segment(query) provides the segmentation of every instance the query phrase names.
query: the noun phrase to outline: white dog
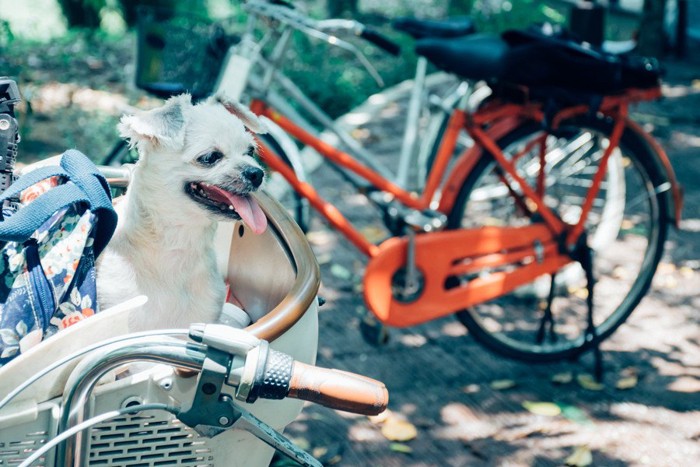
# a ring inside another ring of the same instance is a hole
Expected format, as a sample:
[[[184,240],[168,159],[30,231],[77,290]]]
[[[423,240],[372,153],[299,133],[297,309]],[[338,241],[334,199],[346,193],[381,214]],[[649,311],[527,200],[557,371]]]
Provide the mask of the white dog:
[[[138,295],[146,295],[149,299],[142,312],[133,313],[129,326],[131,331],[167,328],[186,328],[193,322],[213,322],[218,318],[225,300],[225,285],[217,267],[213,243],[217,220],[242,219],[256,234],[265,231],[267,219],[261,209],[249,193],[259,188],[264,178],[264,172],[252,156],[256,148],[252,132],[263,133],[263,125],[251,111],[239,104],[214,97],[204,103],[192,105],[189,94],[170,98],[161,108],[122,117],[118,130],[139,150],[139,162],[135,165],[127,194],[117,205],[119,222],[112,240],[99,259],[97,267],[98,298],[103,309]]]

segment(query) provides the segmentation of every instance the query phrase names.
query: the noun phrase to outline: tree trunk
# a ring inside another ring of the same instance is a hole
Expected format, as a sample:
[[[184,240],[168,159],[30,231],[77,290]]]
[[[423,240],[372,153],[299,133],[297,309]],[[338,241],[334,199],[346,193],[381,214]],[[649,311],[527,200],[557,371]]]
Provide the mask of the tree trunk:
[[[59,0],[60,6],[70,28],[78,27],[81,28],[88,28],[95,29],[100,27],[100,10],[104,5],[104,1],[69,0]]]
[[[664,29],[664,21],[666,0],[645,0],[644,5],[638,41],[638,47],[640,54],[650,56],[661,57],[664,53],[667,42]]]
[[[328,0],[327,5],[328,17],[330,18],[347,17],[345,16],[353,17],[357,16],[358,10],[358,0]]]
[[[120,0],[121,8],[124,20],[129,27],[135,26],[138,19],[139,7],[154,8],[161,9],[165,17],[172,13],[175,8],[177,1],[175,0]],[[196,7],[192,9],[194,13],[200,14],[203,13],[206,17],[206,10],[203,12],[197,11],[203,2],[197,0]]]
[[[448,4],[448,15],[451,16],[469,15],[473,9],[474,0],[450,0]]]

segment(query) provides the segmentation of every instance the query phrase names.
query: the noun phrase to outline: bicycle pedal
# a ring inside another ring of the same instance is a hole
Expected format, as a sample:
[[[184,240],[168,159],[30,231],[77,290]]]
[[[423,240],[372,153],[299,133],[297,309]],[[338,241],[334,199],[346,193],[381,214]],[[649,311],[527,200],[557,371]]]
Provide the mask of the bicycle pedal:
[[[439,212],[431,210],[417,211],[414,210],[405,215],[403,219],[406,225],[416,232],[434,232],[443,230],[446,226],[447,222],[447,217],[443,214]]]

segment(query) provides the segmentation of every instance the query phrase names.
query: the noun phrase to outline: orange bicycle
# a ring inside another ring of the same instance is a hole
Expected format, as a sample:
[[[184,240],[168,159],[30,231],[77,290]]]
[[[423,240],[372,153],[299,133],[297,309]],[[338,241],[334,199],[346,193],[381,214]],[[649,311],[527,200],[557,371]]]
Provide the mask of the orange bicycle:
[[[365,303],[381,323],[397,327],[410,326],[455,313],[475,338],[494,351],[510,357],[541,362],[573,357],[597,346],[626,320],[648,289],[662,253],[669,220],[679,221],[682,204],[681,191],[663,148],[627,115],[630,104],[660,97],[657,74],[641,84],[628,77],[614,94],[601,97],[599,92],[573,92],[560,82],[548,87],[503,79],[507,57],[516,48],[500,38],[477,35],[463,36],[464,28],[413,19],[398,26],[416,37],[419,62],[416,86],[423,86],[427,61],[461,79],[460,94],[438,106],[450,114],[434,137],[436,149],[429,155],[426,180],[419,189],[407,188],[402,177],[378,164],[344,133],[279,70],[295,30],[356,53],[368,70],[374,70],[360,51],[343,37],[357,35],[388,51],[397,52],[391,41],[354,20],[313,20],[284,1],[247,1],[248,25],[240,41],[229,49],[218,79],[217,90],[249,102],[251,110],[269,121],[271,136],[260,141],[260,157],[338,231],[369,258],[363,280]],[[393,237],[375,246],[334,206],[322,198],[305,176],[297,176],[297,146],[289,143],[289,136],[317,151],[325,159],[370,183],[369,198],[379,209]],[[315,131],[288,114],[288,100],[294,101],[323,127],[337,134],[343,150],[324,141]],[[477,81],[488,83],[494,94],[484,101],[471,99]],[[409,111],[406,141],[416,141],[415,111]],[[425,93],[417,90],[408,109],[421,109]],[[597,59],[597,51],[583,50],[577,53]],[[616,67],[616,60],[602,55],[607,67]],[[401,155],[400,168],[409,166]],[[418,151],[405,152],[413,158]]]

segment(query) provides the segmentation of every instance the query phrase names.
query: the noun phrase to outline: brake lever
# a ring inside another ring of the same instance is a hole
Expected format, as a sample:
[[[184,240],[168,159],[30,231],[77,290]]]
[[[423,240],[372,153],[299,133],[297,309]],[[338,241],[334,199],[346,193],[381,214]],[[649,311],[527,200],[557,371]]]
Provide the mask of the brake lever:
[[[238,405],[231,401],[232,406],[239,416],[231,428],[243,430],[248,432],[286,456],[304,466],[315,467],[323,467],[321,463],[308,453],[297,446],[289,439],[249,412]]]

